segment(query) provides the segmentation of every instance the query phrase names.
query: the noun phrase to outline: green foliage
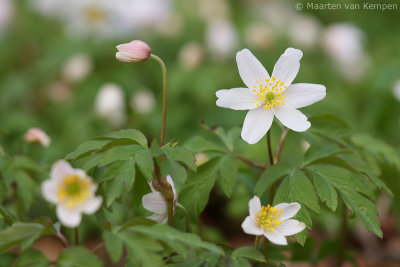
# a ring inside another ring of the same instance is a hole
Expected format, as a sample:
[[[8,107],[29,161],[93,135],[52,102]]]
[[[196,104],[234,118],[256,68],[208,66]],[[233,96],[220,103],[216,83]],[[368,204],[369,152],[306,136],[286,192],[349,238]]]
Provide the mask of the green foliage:
[[[257,196],[261,197],[264,195],[265,191],[269,189],[271,185],[284,176],[288,174],[292,171],[290,167],[287,163],[281,162],[272,166],[264,171],[258,180],[258,181],[255,186],[254,191],[254,192]]]
[[[29,267],[33,266],[38,267],[47,267],[49,266],[49,262],[47,258],[40,252],[34,249],[29,249],[25,251],[18,257],[18,258],[14,266],[17,267]]]
[[[103,264],[98,257],[83,247],[72,247],[70,248],[64,249],[59,256],[58,260],[57,261],[56,267],[81,267],[85,266],[90,267],[99,267],[104,266]]]
[[[231,254],[231,258],[233,259],[234,265],[235,266],[242,266],[244,265],[240,265],[244,263],[246,265],[243,261],[243,257],[244,258],[252,260],[259,262],[266,262],[265,258],[263,254],[257,250],[251,247],[244,246],[237,249]],[[248,267],[249,266],[251,264],[247,263]]]

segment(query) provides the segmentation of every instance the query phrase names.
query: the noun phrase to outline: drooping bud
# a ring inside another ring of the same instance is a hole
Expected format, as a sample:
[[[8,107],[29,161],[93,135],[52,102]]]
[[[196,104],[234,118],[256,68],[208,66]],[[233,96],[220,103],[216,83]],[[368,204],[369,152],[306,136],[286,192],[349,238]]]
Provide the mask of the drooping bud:
[[[117,48],[119,52],[116,53],[116,56],[117,60],[125,62],[139,62],[147,60],[150,56],[151,54],[151,50],[150,46],[146,43],[142,41],[138,40],[134,40],[129,43],[123,44],[118,45]]]
[[[38,128],[31,128],[26,132],[25,136],[25,140],[30,143],[34,143],[39,144],[45,147],[48,147],[50,144],[51,140],[49,136],[42,130]]]

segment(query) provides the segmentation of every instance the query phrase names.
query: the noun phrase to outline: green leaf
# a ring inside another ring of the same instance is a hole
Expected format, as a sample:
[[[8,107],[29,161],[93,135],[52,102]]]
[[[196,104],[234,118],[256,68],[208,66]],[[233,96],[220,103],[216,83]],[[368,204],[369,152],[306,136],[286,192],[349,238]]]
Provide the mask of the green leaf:
[[[189,141],[185,143],[185,147],[186,147],[190,150],[195,153],[204,152],[217,152],[226,153],[226,149],[202,137],[198,136],[194,136],[194,137],[189,140]]]
[[[64,158],[68,160],[77,159],[89,156],[91,153],[97,150],[102,148],[105,145],[111,141],[109,140],[91,140],[83,143],[78,146],[76,150],[66,155]]]
[[[165,164],[163,169],[165,174],[169,174],[173,178],[175,186],[178,190],[180,189],[182,185],[186,182],[187,178],[187,172],[185,168],[176,161],[175,161],[167,155],[166,157]]]
[[[260,252],[252,247],[246,246],[236,249],[232,254],[231,257],[234,258],[241,257],[250,259],[255,261],[262,262],[266,262],[264,255]]]
[[[367,175],[370,180],[380,189],[382,189],[386,191],[389,195],[393,197],[394,196],[392,190],[388,188],[388,187],[385,182],[378,177],[374,175]]]
[[[336,145],[327,143],[329,144],[319,145],[312,145],[306,152],[304,158],[304,165],[307,165],[313,162],[318,159],[323,158],[341,153],[346,152],[348,151],[342,149]]]
[[[42,170],[37,164],[37,163],[30,158],[25,156],[19,155],[13,157],[8,167],[12,170],[23,170],[37,172],[41,172]]]
[[[22,208],[26,211],[29,209],[33,201],[34,197],[34,191],[32,190],[35,186],[35,184],[27,173],[21,170],[13,173],[13,176],[17,184],[17,193],[18,197],[21,201],[22,205]]]
[[[197,167],[195,163],[195,158],[192,152],[189,150],[183,147],[176,147],[172,148],[171,146],[167,145],[162,148],[162,151],[170,158],[175,161],[177,161],[185,165],[191,169],[192,171],[196,171]]]
[[[373,203],[365,197],[349,188],[342,188],[341,193],[343,199],[347,207],[353,212],[360,216],[363,223],[367,230],[372,230],[378,237],[382,238],[383,236],[382,230],[380,228],[380,223],[377,217],[378,212],[377,209]]]
[[[132,157],[137,153],[141,153],[144,150],[148,150],[138,145],[134,145],[130,144],[132,145],[120,146],[116,146],[109,149],[105,152],[104,152],[102,157],[99,162],[99,167],[101,167],[117,161],[126,160]]]
[[[19,244],[23,241],[28,241],[29,244],[32,244],[36,239],[40,237],[44,229],[44,226],[38,223],[14,223],[13,225],[7,228],[0,232],[0,253],[4,252],[8,249],[14,246]]]
[[[96,140],[104,140],[123,139],[128,139],[132,140],[136,142],[140,145],[145,148],[148,148],[148,144],[147,139],[145,135],[139,131],[135,129],[126,129],[115,132],[114,132],[109,135],[101,137],[97,137],[93,139]]]
[[[336,190],[334,188],[330,183],[317,173],[313,173],[314,183],[317,192],[322,202],[325,202],[328,208],[329,208],[333,211],[335,211],[337,207],[338,202]]]
[[[123,249],[123,243],[121,239],[115,234],[111,232],[107,231],[103,231],[103,236],[105,243],[106,248],[110,256],[113,263],[115,263],[119,261],[122,255]]]
[[[251,267],[251,265],[246,259],[239,257],[233,259],[233,265],[231,266],[236,267]]]
[[[62,251],[58,259],[56,267],[99,267],[103,266],[102,262],[100,261],[98,257],[88,250],[83,247],[72,247],[66,249]]]
[[[9,211],[4,208],[5,207],[0,206],[0,214],[5,221],[8,225],[11,225],[16,222],[16,219],[14,215],[9,212]]]
[[[331,156],[329,157],[321,158],[311,163],[312,164],[329,164],[344,168],[353,172],[357,173],[359,172],[355,167],[350,164],[345,160],[342,158],[340,158],[335,156]]]
[[[265,191],[275,182],[280,178],[283,176],[288,174],[291,170],[290,166],[287,163],[281,162],[274,165],[273,165],[264,171],[260,177],[254,188],[254,192],[257,196],[261,198],[264,194]]]
[[[301,232],[296,234],[295,237],[296,235],[296,240],[300,245],[304,247],[306,241],[308,237],[308,233],[306,229],[302,231]]]
[[[313,132],[319,133],[323,135],[331,138],[334,139],[334,140],[349,134],[349,130],[350,128],[347,123],[344,122],[344,121],[332,114],[323,114],[315,116],[314,116],[309,119],[313,127],[309,129]]]
[[[40,267],[48,267],[50,264],[48,260],[45,255],[37,250],[33,249],[29,249],[27,250],[21,254],[19,256],[14,266],[17,267],[33,267],[31,266]]]
[[[193,213],[196,219],[203,210],[207,204],[210,192],[213,187],[215,183],[220,161],[220,158],[215,158],[200,166],[196,173],[190,173],[187,182],[181,191],[179,198],[179,200],[187,209]]]
[[[300,171],[296,169],[289,177],[285,178],[279,187],[275,196],[274,203],[278,204],[277,199],[282,198],[286,201],[282,201],[280,202],[291,201],[297,201],[305,205],[317,213],[321,212],[317,196],[311,183],[305,175]]]
[[[235,186],[237,181],[238,172],[238,168],[239,164],[237,159],[231,154],[227,154],[221,158],[219,173],[220,174],[218,179],[219,185],[220,185],[222,190],[227,197],[230,197]]]
[[[135,159],[136,163],[140,170],[147,180],[147,181],[151,181],[154,177],[154,164],[150,149],[149,151],[147,148],[146,150],[142,150],[135,154]]]

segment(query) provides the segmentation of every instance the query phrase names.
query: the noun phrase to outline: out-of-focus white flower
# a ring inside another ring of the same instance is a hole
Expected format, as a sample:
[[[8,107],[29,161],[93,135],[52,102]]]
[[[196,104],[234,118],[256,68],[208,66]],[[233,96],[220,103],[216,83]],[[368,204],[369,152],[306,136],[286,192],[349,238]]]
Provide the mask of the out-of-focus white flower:
[[[263,5],[256,5],[255,7],[254,16],[260,17],[264,19],[272,28],[274,33],[285,32],[292,17],[298,15],[294,11],[293,7],[291,5],[288,1],[262,1]]]
[[[400,80],[397,80],[394,85],[393,90],[394,97],[399,101],[400,101]]]
[[[230,56],[234,50],[236,50],[238,43],[237,33],[234,27],[230,21],[226,20],[214,20],[208,24],[206,35],[206,39],[207,47],[210,52],[215,58],[219,59],[223,59]]]
[[[294,44],[301,47],[308,48],[313,48],[317,43],[319,36],[321,28],[320,24],[315,18],[307,16],[303,16],[297,15],[299,16],[294,16],[290,23],[288,31],[289,37]]]
[[[42,187],[42,194],[46,200],[57,205],[56,212],[61,223],[66,226],[73,228],[79,226],[81,221],[82,213],[89,214],[95,213],[100,208],[102,201],[102,196],[95,196],[97,186],[85,172],[84,170],[72,168],[70,164],[63,160],[58,160],[52,167],[49,179],[43,182]]]
[[[185,45],[181,50],[179,54],[179,63],[184,67],[187,69],[193,69],[197,67],[201,62],[203,59],[204,54],[203,47],[198,43],[194,42],[190,42]]]
[[[195,155],[195,162],[196,166],[199,166],[205,163],[209,160],[209,158],[205,153],[201,152],[196,154]]]
[[[248,88],[235,88],[228,90],[220,90],[215,93],[218,98],[216,106],[238,110],[249,110],[245,118],[241,134],[242,138],[250,144],[255,144],[267,133],[273,121],[274,115],[285,126],[295,131],[300,132],[306,131],[311,125],[306,116],[296,108],[305,107],[323,99],[326,95],[326,89],[324,85],[303,83],[293,84],[292,83],[300,68],[300,60],[303,55],[302,51],[294,48],[288,48],[275,64],[271,78],[267,71],[248,49],[241,50],[237,53],[236,58],[240,76],[245,84]]]
[[[67,82],[75,83],[80,81],[84,79],[87,75],[89,75],[92,69],[93,65],[92,59],[91,59],[89,55],[82,53],[78,53],[80,54],[76,54],[69,58],[62,68],[61,73],[62,78]]]
[[[151,53],[151,49],[149,45],[145,42],[140,40],[134,40],[130,42],[118,45],[117,47],[118,51],[116,54],[116,59],[120,61],[133,63],[131,62],[138,62],[145,61],[150,57]]]
[[[130,104],[132,109],[138,113],[143,114],[147,114],[151,112],[154,109],[155,105],[155,99],[154,95],[151,91],[147,90],[143,90],[134,94],[131,98]]]
[[[0,0],[0,35],[8,26],[13,16],[14,10],[13,0]]]
[[[245,40],[248,45],[253,48],[260,49],[266,49],[270,47],[270,46],[274,41],[274,36],[272,32],[268,26],[264,23],[255,23],[250,25],[245,28]]]
[[[260,199],[255,195],[249,202],[249,215],[241,225],[244,232],[251,235],[256,235],[258,236],[263,235],[272,243],[280,245],[287,245],[286,236],[297,234],[305,229],[305,224],[296,220],[291,218],[297,214],[301,207],[300,204],[296,202],[292,203],[281,203],[273,207],[268,204],[266,207],[261,205]]]
[[[166,223],[168,219],[168,204],[163,195],[154,188],[151,182],[149,184],[152,192],[143,196],[142,201],[144,208],[154,213],[154,214],[148,217],[150,219],[162,223]],[[172,188],[174,197],[173,202],[173,212],[175,212],[175,205],[178,197],[176,191],[173,180],[169,174],[166,179]]]
[[[49,136],[42,130],[38,128],[29,128],[24,137],[27,142],[32,143],[39,144],[45,147],[48,147],[50,144],[51,140]]]
[[[109,83],[102,86],[96,98],[95,103],[95,109],[98,115],[103,118],[107,119],[112,126],[117,128],[122,126],[126,120],[125,107],[125,103],[124,94],[121,88],[117,84]]]
[[[329,55],[339,66],[340,70],[347,79],[356,80],[362,77],[368,66],[369,61],[364,51],[363,43],[364,39],[364,34],[359,28],[352,24],[346,23],[337,23],[339,24],[334,24],[328,27],[323,34],[323,44],[324,48]]]

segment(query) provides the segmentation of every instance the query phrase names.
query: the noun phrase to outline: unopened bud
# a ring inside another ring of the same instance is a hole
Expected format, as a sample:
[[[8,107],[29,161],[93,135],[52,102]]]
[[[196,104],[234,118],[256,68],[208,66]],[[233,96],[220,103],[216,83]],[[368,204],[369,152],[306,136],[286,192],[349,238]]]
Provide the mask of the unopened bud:
[[[146,43],[142,41],[138,40],[134,40],[129,43],[118,45],[117,48],[119,52],[116,53],[116,56],[117,60],[125,62],[139,62],[147,60],[150,56],[151,54],[151,50],[150,46]]]
[[[45,147],[48,147],[50,144],[51,140],[49,136],[42,130],[38,128],[31,128],[26,132],[25,136],[25,140],[30,143],[34,143],[39,144]]]

